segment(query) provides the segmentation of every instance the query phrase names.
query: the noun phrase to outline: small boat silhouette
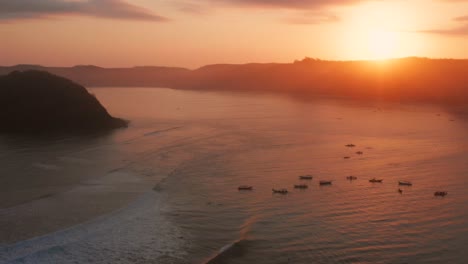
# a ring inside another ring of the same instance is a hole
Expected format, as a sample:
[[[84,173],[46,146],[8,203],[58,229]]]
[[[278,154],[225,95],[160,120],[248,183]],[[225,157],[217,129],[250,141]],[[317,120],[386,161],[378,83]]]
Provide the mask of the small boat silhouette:
[[[321,181],[320,180],[319,185],[331,185],[332,183],[332,181]]]
[[[449,193],[446,191],[436,191],[434,194],[434,196],[445,196]]]
[[[251,186],[246,185],[242,185],[238,187],[238,190],[253,190],[253,187]]]
[[[410,186],[412,186],[412,183],[408,181],[399,181],[399,185]]]
[[[370,179],[369,182],[374,183],[382,183],[383,181],[383,179],[379,179],[373,178],[374,179]]]
[[[310,180],[314,177],[310,175],[301,175],[300,177],[299,175],[299,179],[304,180]]]
[[[293,188],[300,189],[307,189],[308,187],[308,185],[304,184],[298,184],[293,186],[295,187]]]
[[[364,153],[361,151],[357,151],[356,154],[361,155]]]
[[[347,176],[346,179],[351,180],[355,180],[358,178],[355,176]]]
[[[350,157],[349,156],[345,156],[344,159],[350,159]]]
[[[273,193],[286,194],[288,193],[288,190],[283,188],[281,189],[272,189]]]
[[[351,144],[348,144],[344,146],[348,147],[355,147],[357,145]]]
[[[404,190],[398,189],[398,193],[399,191],[400,195],[403,191]]]

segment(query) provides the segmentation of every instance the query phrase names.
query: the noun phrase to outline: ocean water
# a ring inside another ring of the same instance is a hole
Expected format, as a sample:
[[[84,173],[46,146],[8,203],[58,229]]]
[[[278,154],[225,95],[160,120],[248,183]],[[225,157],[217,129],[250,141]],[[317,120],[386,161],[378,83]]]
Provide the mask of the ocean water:
[[[32,139],[1,137],[0,144],[2,207],[0,211],[0,225],[3,238],[0,248],[0,263],[468,263],[468,138],[468,120],[465,115],[450,108],[432,105],[371,102],[331,99],[309,99],[269,94],[199,92],[150,88],[90,88],[111,114],[131,120],[130,127],[110,134],[76,138]],[[288,188],[288,195],[273,194],[271,188]],[[238,191],[238,185],[253,185],[253,191]],[[434,197],[434,191],[448,191],[447,197]],[[397,186],[400,180],[411,181],[414,186]],[[299,180],[299,175],[314,175],[311,181]],[[331,186],[319,186],[319,180],[332,180]],[[293,184],[308,184],[305,190],[294,189]],[[383,179],[383,183],[369,183],[373,177]],[[358,180],[346,181],[348,175],[355,175]],[[354,148],[345,147],[350,143],[356,144]]]

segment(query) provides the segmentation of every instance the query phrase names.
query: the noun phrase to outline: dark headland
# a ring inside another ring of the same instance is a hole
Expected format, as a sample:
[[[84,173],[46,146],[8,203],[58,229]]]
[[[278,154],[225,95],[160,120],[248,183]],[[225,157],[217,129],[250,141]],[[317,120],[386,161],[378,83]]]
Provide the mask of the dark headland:
[[[62,132],[73,133],[104,131],[127,126],[127,121],[111,116],[95,97],[88,92],[84,87],[67,79],[42,71],[29,70],[25,71],[15,71],[0,77],[0,133],[13,133],[42,134]]]

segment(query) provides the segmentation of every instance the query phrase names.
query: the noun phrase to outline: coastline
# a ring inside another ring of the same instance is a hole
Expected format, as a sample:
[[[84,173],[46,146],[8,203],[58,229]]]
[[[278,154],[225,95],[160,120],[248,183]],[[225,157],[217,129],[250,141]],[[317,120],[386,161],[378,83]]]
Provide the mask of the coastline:
[[[175,226],[163,215],[162,211],[164,196],[154,191],[147,191],[126,206],[122,208],[88,221],[57,231],[8,245],[0,247],[0,262],[5,263],[83,263],[90,262],[94,263],[123,261],[132,263],[148,259],[169,261],[179,263],[183,262],[186,254],[185,250],[187,242],[179,229]],[[138,250],[138,254],[130,253],[134,250]],[[121,256],[124,252],[129,254]]]
[[[0,245],[6,245],[44,235],[74,226],[113,212],[127,206],[138,197],[149,190],[150,190],[154,181],[149,181],[132,173],[128,173],[120,171],[115,171],[94,179],[89,179],[75,186],[71,186],[69,190],[62,192],[55,193],[26,202],[18,205],[0,209],[0,226],[2,226],[0,238]]]

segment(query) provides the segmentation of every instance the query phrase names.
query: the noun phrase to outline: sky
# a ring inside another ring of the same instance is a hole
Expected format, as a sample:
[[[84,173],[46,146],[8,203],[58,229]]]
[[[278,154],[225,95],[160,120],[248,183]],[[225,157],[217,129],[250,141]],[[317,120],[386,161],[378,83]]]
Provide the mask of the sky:
[[[468,58],[468,0],[263,0],[0,0],[0,65],[35,64],[50,66],[96,65],[106,67],[124,67],[158,65],[194,68],[209,64],[224,63],[272,62],[289,62],[307,57],[329,60],[363,60],[413,56],[437,58]]]

